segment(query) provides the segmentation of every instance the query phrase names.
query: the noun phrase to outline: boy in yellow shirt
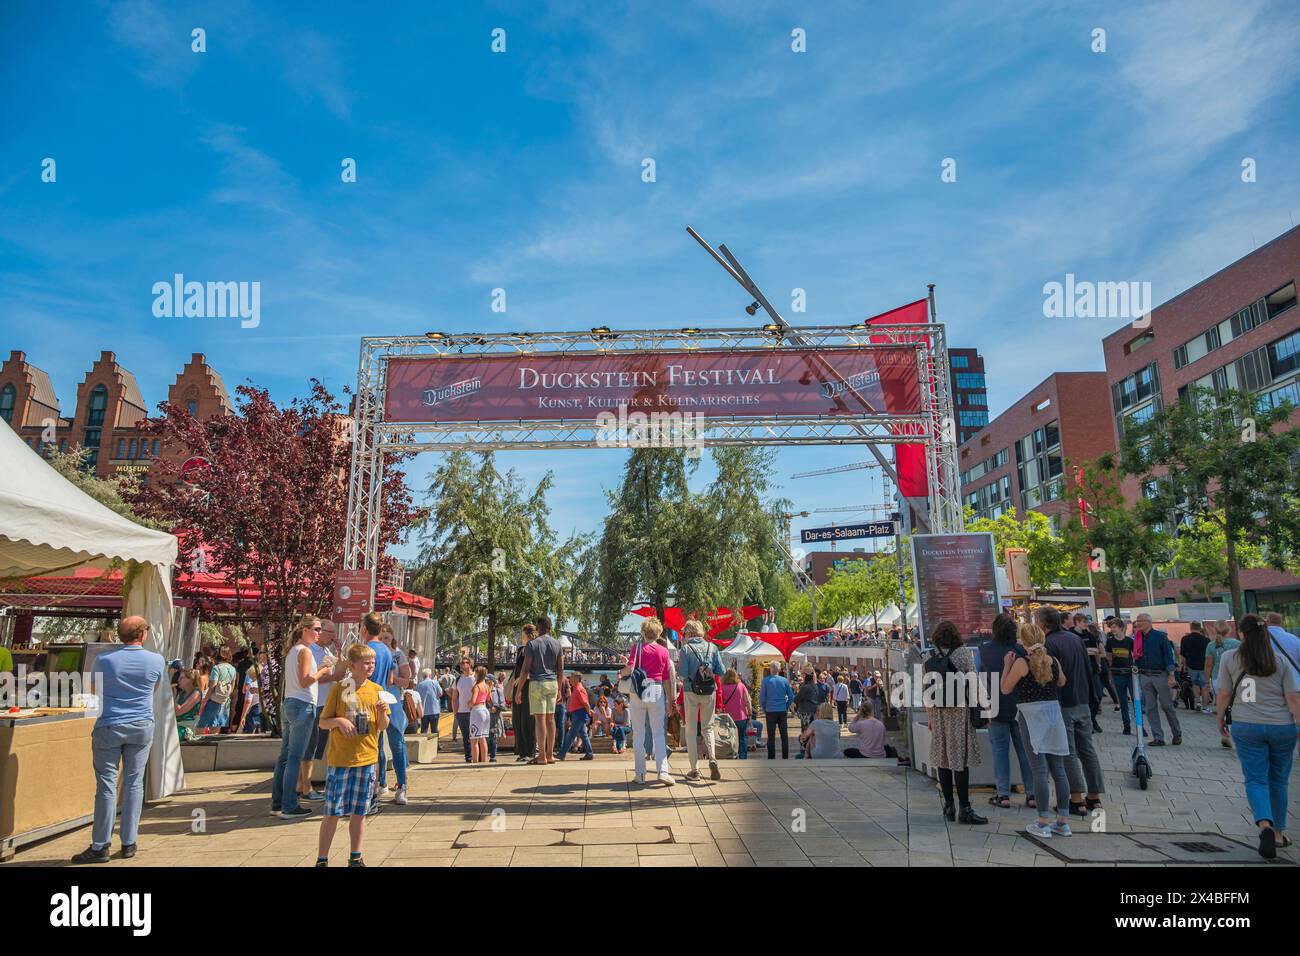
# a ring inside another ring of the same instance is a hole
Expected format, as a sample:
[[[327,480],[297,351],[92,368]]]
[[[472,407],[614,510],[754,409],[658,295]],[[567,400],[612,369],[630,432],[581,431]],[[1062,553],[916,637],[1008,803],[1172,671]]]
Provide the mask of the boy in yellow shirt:
[[[349,675],[334,685],[320,714],[319,728],[330,731],[326,754],[327,774],[326,791],[319,840],[317,867],[327,866],[328,855],[339,817],[349,815],[350,867],[364,866],[361,853],[365,821],[374,787],[378,758],[378,741],[389,722],[388,706],[380,699],[380,686],[369,679],[375,668],[375,652],[365,644],[354,644],[348,650]]]

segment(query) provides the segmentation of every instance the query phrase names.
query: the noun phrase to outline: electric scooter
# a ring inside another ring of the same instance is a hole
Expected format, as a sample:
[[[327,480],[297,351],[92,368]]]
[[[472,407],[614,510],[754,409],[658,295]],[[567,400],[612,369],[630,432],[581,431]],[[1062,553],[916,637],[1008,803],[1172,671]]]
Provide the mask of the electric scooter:
[[[1132,699],[1134,715],[1134,731],[1136,742],[1132,755],[1132,771],[1137,778],[1140,788],[1146,790],[1152,773],[1152,769],[1147,756],[1145,745],[1145,732],[1141,697],[1137,669],[1133,668],[1131,673],[1132,689]]]

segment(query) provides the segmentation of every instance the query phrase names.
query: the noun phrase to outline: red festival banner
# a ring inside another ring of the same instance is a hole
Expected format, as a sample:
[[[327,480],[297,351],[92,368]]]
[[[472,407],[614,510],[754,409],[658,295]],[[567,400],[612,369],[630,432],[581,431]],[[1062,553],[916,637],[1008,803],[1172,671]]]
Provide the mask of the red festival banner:
[[[918,415],[921,411],[921,387],[916,348],[904,345],[819,350],[788,348],[726,352],[641,352],[550,355],[395,357],[388,360],[385,418],[388,422],[590,421],[625,406],[628,412],[698,414],[707,418],[852,416],[864,414]]]

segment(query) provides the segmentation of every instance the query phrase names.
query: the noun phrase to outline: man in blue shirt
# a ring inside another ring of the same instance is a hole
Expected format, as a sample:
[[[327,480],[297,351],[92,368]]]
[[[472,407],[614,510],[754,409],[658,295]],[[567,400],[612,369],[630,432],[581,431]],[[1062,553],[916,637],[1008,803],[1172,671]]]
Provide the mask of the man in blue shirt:
[[[1297,671],[1300,676],[1300,638],[1284,629],[1282,615],[1276,612],[1269,612],[1265,619],[1270,634],[1274,642],[1275,655],[1289,662]],[[1281,653],[1275,653],[1280,649]]]
[[[788,759],[788,731],[787,722],[789,709],[795,698],[795,693],[789,681],[779,673],[779,666],[774,663],[769,666],[769,674],[763,680],[760,691],[760,706],[765,715],[768,737],[767,747],[769,760],[775,760],[776,734],[779,730],[781,740],[782,759]]]
[[[441,709],[441,687],[433,677],[433,671],[429,668],[424,668],[421,672],[421,681],[417,684],[415,689],[420,694],[424,714],[421,718],[420,733],[436,733]]]
[[[142,647],[149,626],[143,617],[131,616],[122,620],[117,631],[123,647],[97,657],[93,670],[93,686],[102,704],[92,735],[93,763],[97,784],[91,846],[71,859],[75,863],[108,863],[117,802],[117,788],[120,762],[123,780],[123,793],[120,834],[122,858],[136,856],[136,841],[143,803],[144,775],[154,736],[154,691],[164,676],[166,664],[162,656]]]
[[[1153,735],[1152,747],[1165,745],[1160,715],[1161,710],[1170,721],[1173,735],[1172,743],[1179,746],[1182,742],[1181,729],[1172,695],[1177,686],[1175,675],[1177,654],[1166,633],[1154,629],[1150,615],[1143,613],[1135,618],[1134,639],[1134,654],[1142,697],[1142,716],[1150,719]]]

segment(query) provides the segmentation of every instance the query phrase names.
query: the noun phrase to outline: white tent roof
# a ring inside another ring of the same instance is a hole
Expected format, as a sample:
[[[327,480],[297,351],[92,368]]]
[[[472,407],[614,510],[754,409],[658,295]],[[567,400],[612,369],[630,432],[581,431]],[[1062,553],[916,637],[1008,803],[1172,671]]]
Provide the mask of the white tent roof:
[[[113,558],[169,567],[176,561],[177,543],[175,536],[146,528],[104,507],[56,472],[7,425],[0,429],[0,577],[15,577],[45,574],[84,565],[106,566]]]
[[[785,660],[780,651],[765,641],[754,641],[750,635],[744,634],[739,638],[723,652],[724,656],[733,655],[738,658],[773,658]],[[807,656],[796,649],[792,654],[791,660]]]

